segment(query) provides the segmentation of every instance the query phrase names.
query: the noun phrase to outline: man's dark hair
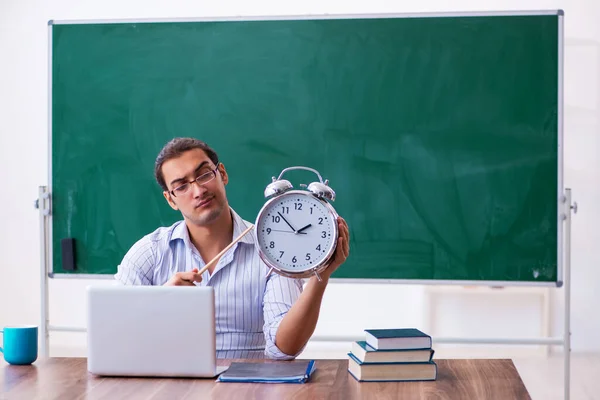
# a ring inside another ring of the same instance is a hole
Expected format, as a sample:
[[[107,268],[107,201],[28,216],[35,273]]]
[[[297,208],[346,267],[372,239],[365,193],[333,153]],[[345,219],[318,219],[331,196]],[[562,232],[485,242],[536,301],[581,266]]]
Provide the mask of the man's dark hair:
[[[179,157],[185,152],[195,149],[199,149],[203,150],[214,164],[216,166],[218,163],[218,157],[215,151],[204,142],[194,138],[174,138],[163,147],[156,158],[154,171],[156,180],[163,190],[167,191],[168,189],[162,171],[162,165],[167,161]]]

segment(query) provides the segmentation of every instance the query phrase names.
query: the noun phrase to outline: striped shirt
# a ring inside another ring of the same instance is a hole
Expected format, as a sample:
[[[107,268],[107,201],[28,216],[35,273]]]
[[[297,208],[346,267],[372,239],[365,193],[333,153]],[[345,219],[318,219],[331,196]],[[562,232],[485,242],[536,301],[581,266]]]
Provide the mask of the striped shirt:
[[[275,273],[267,275],[269,269],[260,258],[255,248],[255,240],[252,234],[247,234],[222,256],[211,275],[208,271],[203,272],[201,286],[212,286],[215,291],[216,340],[217,358],[252,358],[293,359],[300,353],[289,355],[282,352],[275,343],[276,332],[281,321],[302,292],[303,280],[283,277]],[[191,241],[186,224],[183,220],[168,227],[162,227],[147,235],[134,244],[124,257],[115,276],[116,280],[127,285],[163,285],[177,272],[191,271],[194,267],[200,269],[206,264]],[[231,208],[234,226],[232,240],[240,235],[249,225]]]

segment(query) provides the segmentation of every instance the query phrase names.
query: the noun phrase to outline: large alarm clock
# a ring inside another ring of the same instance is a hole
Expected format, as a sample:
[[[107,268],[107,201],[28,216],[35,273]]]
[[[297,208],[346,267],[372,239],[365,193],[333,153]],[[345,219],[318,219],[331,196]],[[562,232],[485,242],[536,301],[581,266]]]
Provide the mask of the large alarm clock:
[[[261,258],[270,269],[269,273],[274,271],[280,275],[296,278],[304,278],[314,275],[321,281],[320,274],[328,265],[336,249],[338,238],[338,215],[330,203],[335,200],[335,193],[317,171],[307,167],[297,166],[283,169],[278,178],[272,177],[272,182],[265,188],[264,195],[268,199],[257,215],[254,232],[257,249]],[[299,169],[315,172],[320,181],[301,185],[301,190],[293,190],[293,186],[288,180],[282,179],[284,172]]]

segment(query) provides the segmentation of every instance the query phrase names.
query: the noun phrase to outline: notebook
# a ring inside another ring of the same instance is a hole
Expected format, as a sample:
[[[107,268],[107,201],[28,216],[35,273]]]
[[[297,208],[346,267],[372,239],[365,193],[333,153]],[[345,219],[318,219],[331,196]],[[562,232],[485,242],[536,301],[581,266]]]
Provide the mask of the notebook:
[[[293,361],[269,362],[268,363],[232,362],[227,371],[220,375],[216,382],[242,382],[265,383],[304,383],[308,381],[315,369],[315,360],[295,360]]]

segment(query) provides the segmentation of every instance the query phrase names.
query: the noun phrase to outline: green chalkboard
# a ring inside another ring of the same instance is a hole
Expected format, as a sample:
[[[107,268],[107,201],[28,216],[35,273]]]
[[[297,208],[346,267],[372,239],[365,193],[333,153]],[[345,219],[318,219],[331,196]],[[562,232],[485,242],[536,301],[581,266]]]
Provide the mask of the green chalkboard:
[[[181,218],[167,205],[153,177],[153,163],[160,148],[174,136],[194,136],[207,142],[217,151],[231,178],[227,190],[231,206],[244,218],[253,222],[264,201],[263,188],[286,167],[300,165],[317,169],[337,193],[335,208],[348,222],[351,233],[351,257],[333,276],[337,278],[559,283],[560,279],[558,201],[561,185],[560,76],[561,12],[534,15],[397,16],[313,19],[51,23],[51,119],[52,271],[57,274],[113,274],[129,246],[146,234]],[[76,271],[62,270],[61,241],[64,237],[76,239]],[[295,184],[314,182],[316,175],[295,170],[286,176]]]

